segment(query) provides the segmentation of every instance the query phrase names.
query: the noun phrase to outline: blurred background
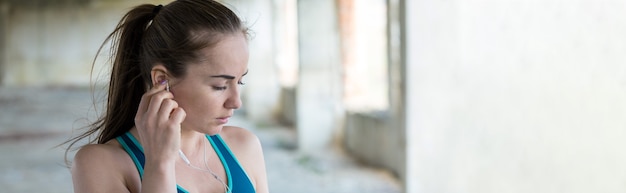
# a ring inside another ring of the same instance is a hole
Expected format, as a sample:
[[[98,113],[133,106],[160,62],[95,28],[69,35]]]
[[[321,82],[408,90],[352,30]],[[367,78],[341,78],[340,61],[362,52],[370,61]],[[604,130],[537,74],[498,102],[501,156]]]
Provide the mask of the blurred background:
[[[251,28],[249,73],[242,96],[244,105],[231,124],[250,129],[260,137],[264,149],[271,192],[405,192],[409,193],[572,192],[626,192],[626,111],[626,0],[485,0],[224,0]],[[92,62],[100,45],[126,11],[141,3],[166,4],[170,1],[118,0],[0,0],[0,188],[0,192],[72,192],[71,176],[64,164],[64,146],[56,147],[98,116],[110,67],[107,60],[109,48],[105,47],[92,69]]]

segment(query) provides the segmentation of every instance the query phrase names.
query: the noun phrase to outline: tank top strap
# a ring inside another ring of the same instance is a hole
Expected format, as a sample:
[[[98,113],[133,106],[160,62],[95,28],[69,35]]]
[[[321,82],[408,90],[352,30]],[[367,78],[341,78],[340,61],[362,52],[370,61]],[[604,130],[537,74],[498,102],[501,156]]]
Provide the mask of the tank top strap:
[[[207,138],[211,143],[220,158],[229,177],[228,186],[231,187],[231,192],[236,193],[254,193],[256,192],[248,175],[245,171],[242,166],[236,158],[236,157],[227,145],[223,140],[220,135],[214,135],[212,136],[206,135]]]
[[[143,177],[143,173],[144,173],[143,169],[145,165],[145,156],[143,152],[143,149],[141,145],[138,141],[130,132],[126,132],[126,133],[117,137],[116,140],[121,144],[123,148],[129,155],[135,164],[136,167],[140,175],[141,180]],[[177,184],[177,192],[180,193],[189,193],[189,192]]]

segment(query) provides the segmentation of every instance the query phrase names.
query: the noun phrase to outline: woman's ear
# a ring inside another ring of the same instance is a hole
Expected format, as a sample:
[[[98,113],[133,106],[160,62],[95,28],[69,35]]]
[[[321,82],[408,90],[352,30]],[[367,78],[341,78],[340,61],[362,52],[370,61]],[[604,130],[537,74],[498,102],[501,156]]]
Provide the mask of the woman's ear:
[[[171,78],[169,73],[165,66],[161,64],[158,64],[154,66],[151,71],[151,79],[152,85],[156,85],[160,82],[165,80],[169,81],[170,77]]]

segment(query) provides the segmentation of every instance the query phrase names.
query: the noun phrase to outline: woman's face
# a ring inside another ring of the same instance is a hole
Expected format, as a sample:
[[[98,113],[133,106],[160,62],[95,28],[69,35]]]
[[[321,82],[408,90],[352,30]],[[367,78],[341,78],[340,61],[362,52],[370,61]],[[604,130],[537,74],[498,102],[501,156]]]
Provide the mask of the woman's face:
[[[243,82],[242,78],[247,72],[248,55],[247,40],[243,34],[234,34],[230,35],[226,35],[213,47],[201,50],[202,57],[199,62],[187,66],[186,72],[185,76],[172,82],[171,90],[174,96],[174,100],[186,111],[186,117],[182,124],[182,130],[193,130],[212,135],[217,134],[228,121],[233,114],[234,110],[239,108],[242,104],[240,97],[240,88],[239,84]]]

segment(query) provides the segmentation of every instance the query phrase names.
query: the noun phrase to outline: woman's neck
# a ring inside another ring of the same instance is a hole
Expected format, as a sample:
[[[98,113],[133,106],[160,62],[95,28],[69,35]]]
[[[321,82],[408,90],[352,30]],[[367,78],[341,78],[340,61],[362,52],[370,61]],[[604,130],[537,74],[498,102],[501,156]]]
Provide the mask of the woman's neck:
[[[184,130],[184,128],[181,132],[181,142],[180,147],[183,152],[189,156],[193,156],[194,154],[201,153],[204,144],[207,139],[205,138],[205,134],[195,131],[191,130]]]

